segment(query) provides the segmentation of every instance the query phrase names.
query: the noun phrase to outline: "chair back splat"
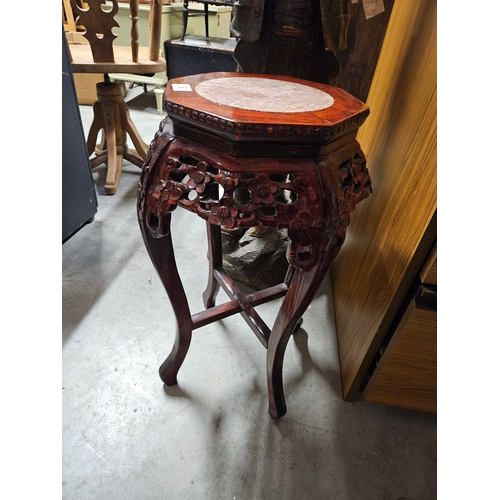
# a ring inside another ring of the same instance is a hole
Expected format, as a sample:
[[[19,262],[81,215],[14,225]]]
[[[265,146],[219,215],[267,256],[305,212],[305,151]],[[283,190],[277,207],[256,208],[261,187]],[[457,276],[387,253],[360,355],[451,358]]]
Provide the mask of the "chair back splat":
[[[102,9],[102,5],[105,5],[105,0],[86,0],[88,8],[82,8],[73,0],[72,3],[76,13],[76,22],[85,27],[85,31],[83,35],[89,42],[94,61],[114,63],[113,42],[116,36],[112,31],[112,27],[120,27],[115,18],[115,16],[118,12],[118,5],[116,0],[113,1],[112,9],[108,11]]]
[[[73,65],[73,71],[83,73],[121,73],[148,74],[164,71],[166,66],[165,60],[160,55],[160,48],[162,7],[161,0],[151,0],[149,26],[150,30],[148,47],[141,47],[139,43],[139,0],[133,0],[129,2],[131,25],[130,36],[130,42],[128,46],[116,45],[114,41],[116,37],[112,30],[120,26],[115,17],[119,9],[118,0],[71,0],[71,7],[77,27],[86,30],[80,34],[88,40],[89,44],[71,44],[70,49]]]

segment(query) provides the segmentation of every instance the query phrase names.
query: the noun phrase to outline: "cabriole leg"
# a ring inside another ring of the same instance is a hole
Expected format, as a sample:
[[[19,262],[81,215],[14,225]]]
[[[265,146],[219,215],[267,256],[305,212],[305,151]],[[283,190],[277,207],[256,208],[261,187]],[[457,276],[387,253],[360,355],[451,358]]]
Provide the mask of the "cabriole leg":
[[[207,287],[203,295],[203,299],[206,310],[207,309],[215,306],[215,300],[220,287],[220,286],[214,276],[214,269],[222,269],[222,248],[221,227],[207,222],[208,250],[209,270],[209,274]]]
[[[144,240],[151,259],[159,275],[171,303],[176,319],[177,327],[174,345],[170,354],[160,367],[159,372],[161,380],[168,386],[175,385],[177,381],[177,374],[187,354],[190,345],[192,334],[192,324],[191,315],[184,289],[178,271],[175,260],[170,229],[171,213],[163,215],[162,225],[165,236],[155,239],[147,228],[146,221],[140,221]]]
[[[269,402],[269,412],[272,418],[276,419],[285,415],[287,411],[283,386],[283,361],[286,347],[291,335],[296,329],[298,323],[309,306],[321,284],[328,269],[333,256],[333,245],[327,244],[318,263],[312,269],[305,271],[300,269],[296,269],[289,287],[287,294],[279,311],[269,338],[267,354],[267,375]]]

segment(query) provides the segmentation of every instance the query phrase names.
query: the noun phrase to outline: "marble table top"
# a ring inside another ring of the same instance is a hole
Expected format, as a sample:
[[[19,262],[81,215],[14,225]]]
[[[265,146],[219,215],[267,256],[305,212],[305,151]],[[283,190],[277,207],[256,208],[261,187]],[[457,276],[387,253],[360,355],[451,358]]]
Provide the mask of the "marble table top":
[[[175,78],[167,83],[164,104],[171,122],[174,135],[220,151],[235,157],[315,157],[322,154],[324,146],[357,131],[369,114],[369,107],[341,88],[286,76],[228,72],[212,72]]]
[[[244,79],[236,77],[223,77],[204,81],[198,84],[195,89],[197,94],[210,101],[220,105],[253,111],[284,113],[296,113],[316,111],[329,108],[335,103],[332,96],[321,90],[294,82],[282,81],[274,79],[249,77]]]

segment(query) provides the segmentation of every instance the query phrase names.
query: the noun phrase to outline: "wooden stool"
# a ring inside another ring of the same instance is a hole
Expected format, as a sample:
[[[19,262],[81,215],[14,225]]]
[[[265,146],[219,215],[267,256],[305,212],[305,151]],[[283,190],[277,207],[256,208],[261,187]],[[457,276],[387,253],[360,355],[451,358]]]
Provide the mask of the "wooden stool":
[[[239,312],[267,350],[267,374],[270,414],[275,419],[286,413],[282,376],[282,366],[287,343],[317,291],[332,261],[343,243],[350,215],[356,204],[372,192],[364,155],[355,139],[356,131],[370,113],[367,106],[341,89],[288,77],[234,73],[209,73],[170,80],[167,87],[165,101],[167,112],[172,121],[173,136],[163,132],[164,120],[150,147],[143,169],[138,191],[138,218],[146,247],[170,299],[177,321],[177,335],[172,351],[160,368],[160,377],[167,386],[177,384],[177,374],[188,351],[193,330]],[[224,272],[222,262],[221,228],[228,230],[261,226],[287,229],[290,242],[287,254],[289,269],[282,284],[245,295]],[[209,275],[207,288],[203,294],[205,310],[192,316],[176,266],[170,229],[171,213],[178,205],[207,220],[209,255]],[[273,327],[269,328],[256,311],[255,306],[284,296]],[[215,306],[216,295],[221,285],[231,301]]]

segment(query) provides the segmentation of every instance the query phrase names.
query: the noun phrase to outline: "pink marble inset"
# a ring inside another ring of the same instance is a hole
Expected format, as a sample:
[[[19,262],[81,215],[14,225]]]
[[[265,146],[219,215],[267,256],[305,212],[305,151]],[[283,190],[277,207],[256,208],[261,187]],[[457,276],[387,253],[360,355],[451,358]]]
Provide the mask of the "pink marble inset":
[[[195,89],[200,96],[214,103],[235,108],[264,112],[289,113],[311,112],[328,108],[333,105],[335,99],[327,93],[315,88],[296,83],[264,78],[243,77],[227,77],[204,81],[197,85]]]

